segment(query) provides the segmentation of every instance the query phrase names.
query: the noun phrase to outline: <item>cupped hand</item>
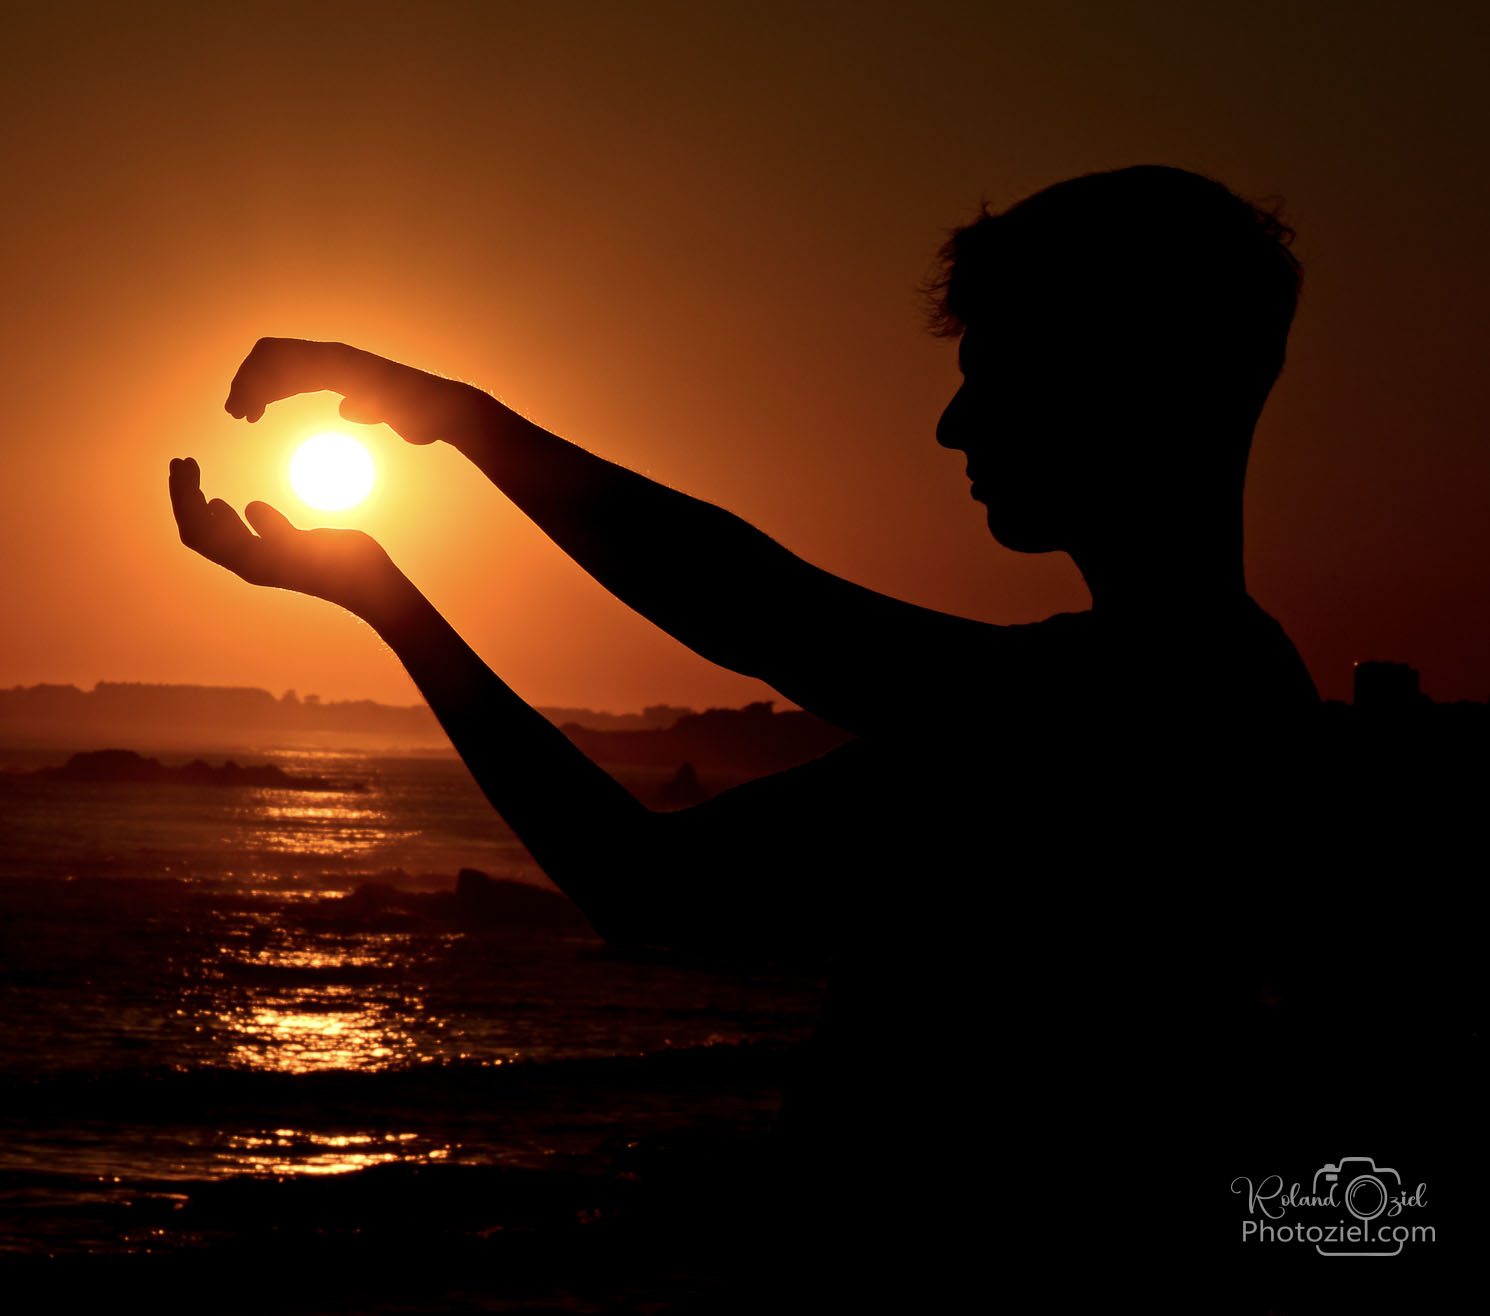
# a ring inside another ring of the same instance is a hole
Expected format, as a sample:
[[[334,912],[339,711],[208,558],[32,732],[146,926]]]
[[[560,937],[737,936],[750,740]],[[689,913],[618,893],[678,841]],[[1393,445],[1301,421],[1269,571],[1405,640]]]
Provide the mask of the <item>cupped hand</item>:
[[[234,417],[256,423],[270,403],[303,393],[328,390],[344,395],[339,412],[345,420],[361,424],[386,423],[411,443],[427,444],[441,439],[455,441],[476,432],[498,404],[490,395],[470,385],[428,373],[340,343],[283,338],[261,338],[235,373],[224,408]]]
[[[264,502],[250,503],[245,510],[247,523],[221,499],[207,500],[200,489],[200,471],[194,458],[171,460],[168,490],[182,543],[253,584],[287,589],[332,601],[368,619],[394,602],[407,582],[377,541],[359,530],[329,528],[299,529],[281,513]]]

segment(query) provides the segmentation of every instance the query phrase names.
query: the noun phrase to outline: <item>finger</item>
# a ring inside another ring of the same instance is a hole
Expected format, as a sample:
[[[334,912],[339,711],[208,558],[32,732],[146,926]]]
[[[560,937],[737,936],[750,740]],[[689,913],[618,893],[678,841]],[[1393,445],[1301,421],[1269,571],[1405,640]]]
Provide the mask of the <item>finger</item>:
[[[207,503],[200,489],[200,471],[195,459],[172,459],[168,486],[173,511],[182,542],[195,547],[208,520]]]
[[[207,510],[211,520],[214,535],[220,543],[235,545],[254,541],[256,537],[248,525],[228,503],[221,499],[212,499],[207,505]]]
[[[264,540],[258,537],[232,507],[221,499],[213,499],[207,504],[208,524],[206,540],[197,548],[200,552],[252,583],[268,583],[273,574],[274,558]]]
[[[408,387],[408,377],[418,378],[421,372],[341,343],[281,338],[259,339],[234,376],[225,406],[230,415],[255,422],[272,402],[303,393],[327,390],[358,397],[366,410],[377,412],[377,419],[383,418],[384,399]]]
[[[343,419],[356,424],[371,425],[380,423],[385,417],[381,408],[372,405],[365,399],[345,398],[339,407],[339,415]]]
[[[280,540],[302,533],[285,515],[267,503],[256,501],[245,507],[245,516],[255,532],[262,538],[269,541]]]
[[[169,487],[173,501],[179,496],[184,496],[191,492],[200,492],[200,469],[194,458],[178,459],[173,458],[170,463],[169,472]]]
[[[171,496],[181,542],[195,552],[246,577],[252,573],[257,539],[229,505],[217,498],[208,503],[199,487],[199,472],[195,461],[188,460],[171,463]]]

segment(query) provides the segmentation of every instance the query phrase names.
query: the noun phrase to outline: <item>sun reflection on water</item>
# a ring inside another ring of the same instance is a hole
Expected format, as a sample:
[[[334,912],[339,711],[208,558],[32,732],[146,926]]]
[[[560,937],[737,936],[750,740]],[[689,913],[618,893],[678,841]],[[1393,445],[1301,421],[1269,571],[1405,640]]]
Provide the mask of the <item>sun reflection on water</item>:
[[[218,1060],[234,1068],[290,1077],[390,1071],[435,1060],[443,1021],[427,1019],[423,989],[410,976],[411,945],[402,933],[356,935],[266,922],[218,943],[206,979],[219,994],[210,1013]],[[253,1176],[335,1176],[392,1163],[425,1164],[450,1159],[456,1147],[412,1132],[391,1132],[379,1127],[326,1128],[322,1117],[328,1115],[317,1080],[284,1088],[286,1102],[310,1101],[305,1117],[315,1128],[289,1127],[298,1117],[285,1110],[286,1127],[224,1130],[215,1155],[223,1173]],[[351,1095],[351,1108],[365,1088],[330,1089]]]
[[[263,791],[240,811],[240,817],[252,821],[249,843],[266,851],[321,857],[353,857],[367,854],[419,835],[418,831],[390,826],[391,816],[387,810],[370,806],[361,795],[348,799],[345,792],[315,792],[288,798],[285,792]]]
[[[434,1148],[420,1155],[410,1144],[417,1141],[418,1135],[411,1132],[375,1134],[327,1134],[281,1127],[261,1135],[230,1135],[226,1140],[227,1153],[239,1168],[251,1173],[272,1174],[332,1175],[346,1173],[396,1161],[439,1161],[449,1158],[449,1148]]]
[[[293,1075],[333,1070],[376,1071],[417,1058],[418,1045],[409,1028],[424,1006],[419,992],[406,983],[395,986],[384,980],[383,969],[396,977],[397,949],[395,945],[296,939],[269,945],[220,945],[219,950],[229,983],[239,982],[215,1012],[231,1065]]]
[[[240,962],[268,968],[299,969],[337,969],[351,967],[359,968],[385,965],[385,959],[371,948],[355,951],[338,948],[333,953],[323,950],[286,947],[270,947],[240,957]]]
[[[242,1039],[230,1048],[234,1061],[254,1068],[289,1073],[305,1073],[336,1069],[374,1070],[383,1068],[409,1048],[412,1040],[391,1025],[383,1009],[350,1004],[344,1009],[327,1008],[321,1000],[306,1000],[307,1009],[263,1004],[224,1018],[223,1023]],[[327,994],[350,995],[349,989],[329,989]]]

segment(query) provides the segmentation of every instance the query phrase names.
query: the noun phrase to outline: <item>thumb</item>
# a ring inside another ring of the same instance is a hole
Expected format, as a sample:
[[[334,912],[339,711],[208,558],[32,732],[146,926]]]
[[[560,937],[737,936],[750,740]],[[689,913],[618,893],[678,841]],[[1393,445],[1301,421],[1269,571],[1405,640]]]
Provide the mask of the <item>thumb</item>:
[[[340,404],[338,410],[341,418],[352,423],[370,425],[377,424],[385,419],[382,408],[374,406],[368,401],[347,397]]]
[[[281,512],[264,502],[252,502],[245,509],[245,517],[261,538],[268,540],[282,540],[288,536],[301,533]]]

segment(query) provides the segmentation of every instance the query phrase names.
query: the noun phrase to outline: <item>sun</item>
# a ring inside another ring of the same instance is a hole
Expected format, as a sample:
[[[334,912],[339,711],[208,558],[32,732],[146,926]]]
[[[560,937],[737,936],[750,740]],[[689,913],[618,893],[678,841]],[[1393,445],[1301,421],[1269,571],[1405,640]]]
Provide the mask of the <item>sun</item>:
[[[367,497],[375,481],[375,467],[371,455],[360,442],[344,434],[329,432],[307,439],[296,451],[290,461],[289,478],[294,491],[306,503],[321,510],[338,511],[353,507]]]

